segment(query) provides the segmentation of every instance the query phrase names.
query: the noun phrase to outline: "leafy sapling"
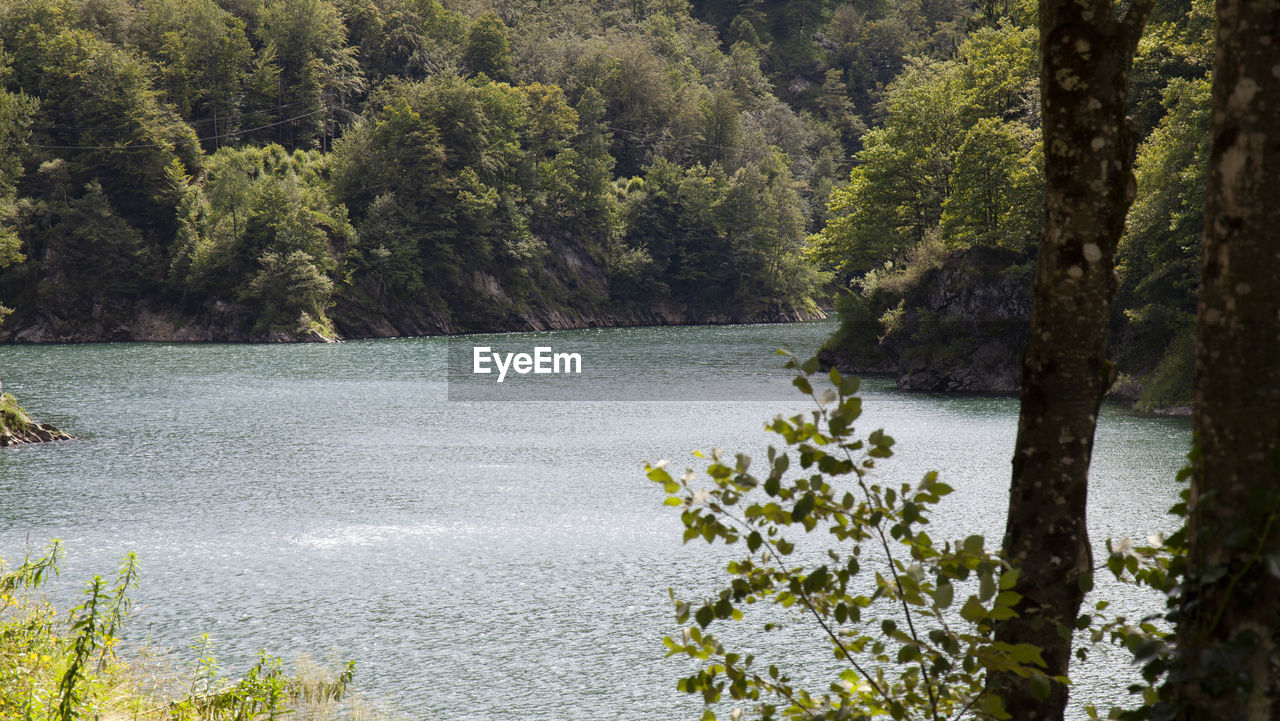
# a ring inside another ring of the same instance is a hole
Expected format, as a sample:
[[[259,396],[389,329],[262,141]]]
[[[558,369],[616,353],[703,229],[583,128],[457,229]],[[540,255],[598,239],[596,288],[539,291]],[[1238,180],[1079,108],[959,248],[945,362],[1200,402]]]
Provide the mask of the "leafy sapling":
[[[663,639],[670,655],[696,659],[699,670],[678,682],[679,690],[704,696],[706,721],[731,704],[728,718],[791,719],[1006,719],[1000,696],[986,690],[985,675],[992,670],[1017,673],[1037,695],[1047,696],[1052,683],[1067,683],[1067,678],[1047,676],[1038,647],[995,642],[992,635],[994,621],[1013,616],[1019,596],[1011,590],[1018,574],[978,535],[938,545],[923,528],[934,505],[954,490],[930,471],[916,484],[893,485],[876,480],[876,465],[892,456],[893,439],[881,429],[860,437],[853,427],[862,410],[858,379],[831,370],[823,379],[816,358],[803,361],[784,349],[795,387],[816,406],[811,413],[773,419],[766,427],[784,441],[782,448],[768,447],[766,468],[758,475],[751,471],[752,458],[713,451],[702,480],[691,468],[673,479],[666,462],[645,466],[649,479],[664,486],[667,504],[681,509],[685,539],[745,546],[746,554],[728,563],[725,587],[696,603],[672,598],[682,635]],[[807,689],[794,682],[780,665],[759,665],[754,654],[733,652],[708,630],[714,624],[762,613],[765,601],[794,613],[826,641],[843,669],[826,689]],[[822,555],[807,552],[820,529],[833,539]]]

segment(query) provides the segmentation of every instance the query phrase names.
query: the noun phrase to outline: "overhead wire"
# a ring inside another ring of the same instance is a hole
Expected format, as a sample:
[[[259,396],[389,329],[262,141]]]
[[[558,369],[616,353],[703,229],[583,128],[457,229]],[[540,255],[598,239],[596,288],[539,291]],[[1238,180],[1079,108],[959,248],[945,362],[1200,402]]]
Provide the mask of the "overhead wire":
[[[96,146],[78,145],[52,145],[31,143],[28,147],[46,149],[81,150],[111,150],[116,151],[158,149],[170,148],[173,143],[157,144],[159,143],[127,145],[100,145]],[[316,110],[272,123],[251,128],[243,129],[216,135],[196,138],[197,142],[203,142],[234,137],[282,125],[322,113],[334,109],[334,106],[326,106]]]
[[[122,130],[135,127],[136,123],[107,126],[98,124],[92,125],[77,125],[45,124],[35,123],[31,127],[37,130]],[[240,112],[242,116],[273,112],[277,112],[284,109],[306,104],[310,101],[305,100],[279,105],[274,107]],[[188,125],[197,126],[216,122],[212,117],[186,121]],[[222,118],[217,120],[221,122]]]

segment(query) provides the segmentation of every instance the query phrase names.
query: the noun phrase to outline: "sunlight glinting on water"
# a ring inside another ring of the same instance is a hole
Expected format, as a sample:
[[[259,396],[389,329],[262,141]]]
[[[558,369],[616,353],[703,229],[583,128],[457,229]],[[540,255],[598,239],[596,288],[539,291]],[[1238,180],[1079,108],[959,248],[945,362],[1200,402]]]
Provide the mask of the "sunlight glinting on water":
[[[654,385],[656,403],[625,399],[560,402],[449,402],[441,368],[447,341],[437,338],[294,346],[117,344],[4,348],[5,384],[32,412],[81,436],[76,442],[6,450],[0,460],[0,555],[12,558],[54,536],[64,538],[69,553],[54,598],[69,600],[88,576],[110,573],[127,550],[138,551],[144,576],[130,638],[184,651],[198,633],[209,632],[228,671],[245,671],[258,651],[358,660],[358,687],[419,717],[475,721],[698,718],[700,704],[674,690],[688,664],[663,658],[662,636],[676,631],[666,591],[697,598],[722,580],[725,548],[680,543],[679,513],[662,505],[662,491],[643,476],[643,461],[670,458],[673,466],[698,465],[688,452],[717,446],[763,458],[768,418],[805,409],[804,399],[789,390],[773,350],[784,342],[812,351],[833,328],[831,322],[787,326],[622,329],[505,336],[507,341],[570,343],[590,333]],[[897,439],[896,455],[878,469],[883,481],[912,482],[933,468],[957,491],[940,505],[930,530],[936,540],[1002,532],[1017,399],[900,393],[886,379],[865,382],[863,431],[883,427]],[[1131,416],[1111,408],[1099,420],[1089,520],[1094,542],[1166,530],[1190,430],[1185,420]],[[725,634],[823,686],[833,662],[822,640],[801,623],[761,636],[757,620]],[[1122,702],[1127,670],[1124,654],[1103,654],[1077,670],[1079,704]],[[736,400],[722,390],[725,377],[737,378],[753,400]],[[1155,599],[1121,596],[1120,603],[1150,610]]]

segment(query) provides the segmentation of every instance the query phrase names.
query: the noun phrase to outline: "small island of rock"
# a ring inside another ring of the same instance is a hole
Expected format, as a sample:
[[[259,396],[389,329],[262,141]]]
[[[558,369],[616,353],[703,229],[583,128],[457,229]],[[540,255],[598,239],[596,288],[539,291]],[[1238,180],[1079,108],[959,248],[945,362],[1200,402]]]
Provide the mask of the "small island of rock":
[[[11,394],[0,394],[0,448],[12,445],[74,439],[71,435],[48,424],[35,423]]]

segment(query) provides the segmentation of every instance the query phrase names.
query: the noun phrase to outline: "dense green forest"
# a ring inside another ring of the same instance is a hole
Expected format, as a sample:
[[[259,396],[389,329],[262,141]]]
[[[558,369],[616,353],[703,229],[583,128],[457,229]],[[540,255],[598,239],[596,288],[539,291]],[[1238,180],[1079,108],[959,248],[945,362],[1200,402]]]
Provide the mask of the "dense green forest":
[[[318,335],[376,336],[599,323],[797,318],[834,297],[845,321],[827,356],[845,367],[896,372],[910,388],[1002,389],[1015,385],[1043,187],[1033,4],[949,0],[767,1],[197,0],[0,0],[0,298],[16,312],[3,331],[22,340],[95,340],[119,338],[284,339]],[[1190,338],[1207,139],[1209,7],[1199,0],[1162,4],[1138,52],[1131,104],[1146,137],[1138,151],[1138,193],[1121,253],[1121,285],[1113,336],[1126,391],[1153,407],[1181,402],[1190,386]]]
[[[726,46],[682,4],[578,2],[444,5],[433,0],[225,0],[43,0],[0,4],[3,83],[4,274],[0,296],[18,311],[10,330],[40,322],[108,338],[137,333],[138,316],[174,311],[229,338],[305,332],[388,335],[505,327],[660,307],[693,308],[695,316],[792,317],[815,310],[822,277],[802,255],[806,233],[817,229],[840,154],[831,125],[778,100],[752,45]]]
[[[1043,201],[1043,152],[1039,133],[1038,38],[1031,9],[1014,7],[974,22],[949,57],[911,58],[881,92],[871,127],[863,136],[848,181],[832,191],[828,222],[812,239],[812,256],[850,291],[837,299],[843,322],[824,357],[842,367],[896,372],[902,386],[931,390],[1016,390],[1031,301],[1030,290]],[[1117,258],[1120,280],[1112,326],[1112,353],[1122,374],[1113,393],[1148,410],[1190,403],[1192,376],[1192,337],[1208,143],[1211,4],[1195,0],[1159,5],[1135,58],[1129,111],[1143,138],[1136,149],[1136,198]]]

